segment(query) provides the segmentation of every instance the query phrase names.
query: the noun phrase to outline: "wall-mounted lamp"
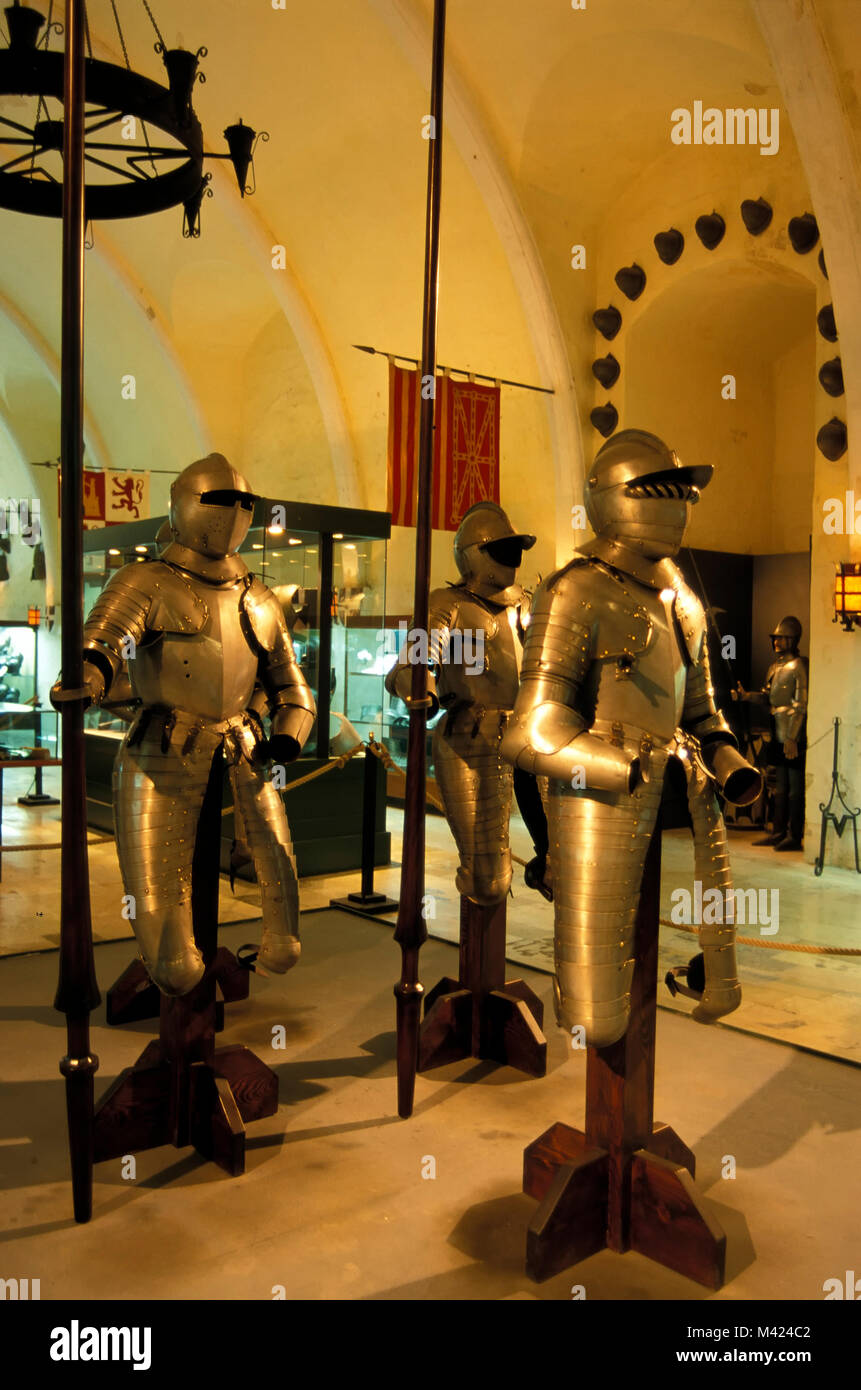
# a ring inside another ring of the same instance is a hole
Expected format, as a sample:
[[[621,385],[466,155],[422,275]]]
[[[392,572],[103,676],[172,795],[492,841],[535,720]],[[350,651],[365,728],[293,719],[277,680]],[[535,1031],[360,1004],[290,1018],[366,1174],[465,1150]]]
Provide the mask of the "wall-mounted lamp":
[[[41,621],[41,609],[37,606],[28,606],[27,622],[29,626],[34,629],[39,629]]]
[[[861,564],[841,562],[838,566],[835,578],[834,600],[835,614],[833,622],[841,621],[845,631],[851,631],[854,625],[861,626]]]

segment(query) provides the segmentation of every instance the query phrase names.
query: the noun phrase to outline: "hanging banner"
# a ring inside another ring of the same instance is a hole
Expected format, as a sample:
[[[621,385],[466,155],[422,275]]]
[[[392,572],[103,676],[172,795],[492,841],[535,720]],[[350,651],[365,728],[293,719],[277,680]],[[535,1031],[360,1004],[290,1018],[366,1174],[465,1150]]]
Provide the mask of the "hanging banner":
[[[149,503],[150,473],[91,470],[83,470],[83,507],[84,529],[90,529],[148,518],[150,514]]]
[[[149,517],[149,473],[125,473],[110,471],[106,474],[105,524],[110,525]]]
[[[435,379],[436,400],[431,524],[433,529],[456,531],[465,512],[476,502],[486,500],[499,501],[499,454],[500,388],[438,375]],[[417,505],[417,471],[421,384],[418,370],[400,368],[389,362],[389,418],[387,472],[387,503],[394,525],[415,526]]]

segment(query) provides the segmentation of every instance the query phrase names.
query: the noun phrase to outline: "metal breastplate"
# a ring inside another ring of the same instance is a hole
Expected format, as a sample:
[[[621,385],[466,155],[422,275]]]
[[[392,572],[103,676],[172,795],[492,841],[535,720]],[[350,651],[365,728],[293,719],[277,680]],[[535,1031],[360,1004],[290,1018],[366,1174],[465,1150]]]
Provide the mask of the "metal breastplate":
[[[466,591],[459,591],[457,617],[449,647],[449,661],[440,664],[437,679],[437,690],[442,706],[449,709],[456,704],[470,704],[489,709],[512,710],[518,689],[520,645],[512,624],[516,621],[516,608],[504,608],[494,613],[477,601]],[[460,653],[456,650],[459,638],[463,647]]]
[[[593,648],[593,661],[579,699],[580,711],[598,732],[611,733],[616,725],[626,732],[647,733],[664,744],[670,740],[680,721],[684,702],[686,667],[673,619],[673,591],[656,592],[634,584],[608,596],[605,588],[600,600],[600,615]]]
[[[246,707],[254,688],[259,660],[243,631],[240,613],[241,583],[220,587],[190,578],[188,582],[206,605],[208,617],[199,633],[162,633],[154,642],[140,646],[129,668],[132,688],[144,705],[183,709],[206,720],[219,721],[238,714]]]
[[[803,684],[806,688],[806,672],[802,663],[804,659],[796,655],[790,655],[784,661],[773,663],[768,672],[767,679],[769,703],[777,737],[781,742],[792,735],[792,724],[798,724],[800,714],[803,723],[806,701],[798,688]]]

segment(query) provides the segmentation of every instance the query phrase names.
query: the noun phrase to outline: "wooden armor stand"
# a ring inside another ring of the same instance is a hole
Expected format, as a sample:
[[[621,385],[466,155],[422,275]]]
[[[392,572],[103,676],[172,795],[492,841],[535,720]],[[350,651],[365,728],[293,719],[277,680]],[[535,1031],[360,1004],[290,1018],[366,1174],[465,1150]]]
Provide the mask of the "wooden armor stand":
[[[152,981],[142,961],[137,958],[131,962],[108,990],[106,996],[106,1022],[110,1027],[160,1017],[162,995]],[[217,990],[215,1006],[215,1031],[221,1031],[224,1026],[224,1005],[247,998],[250,990],[250,971],[239,962],[233,952],[224,947],[218,947],[211,967]]]
[[[694,1186],[695,1156],[668,1125],[653,1122],[658,935],[661,849],[659,816],[645,864],[634,942],[635,961],[629,1026],[624,1037],[607,1048],[587,1048],[586,1133],[557,1122],[524,1150],[524,1191],[541,1202],[527,1235],[527,1272],[539,1282],[606,1247],[621,1253],[633,1249],[711,1289],[719,1289],[724,1281],[726,1236],[704,1206]]]
[[[133,1067],[123,1070],[97,1104],[94,1117],[94,1162],[170,1143],[177,1147],[191,1146],[234,1177],[245,1171],[245,1123],[276,1114],[278,1099],[278,1077],[244,1045],[215,1050],[216,1014],[216,987],[221,953],[217,948],[219,869],[216,847],[219,843],[224,760],[220,753],[215,757],[200,816],[192,868],[192,903],[195,939],[207,968],[202,980],[189,994],[179,997],[161,996],[159,1038],[149,1044]]]
[[[510,1065],[533,1076],[545,1076],[547,1044],[541,1029],[544,1005],[522,980],[505,981],[506,899],[492,906],[481,906],[462,895],[460,919],[460,961],[458,981],[445,976],[426,996],[424,1020],[419,1034],[419,1072],[470,1056]]]

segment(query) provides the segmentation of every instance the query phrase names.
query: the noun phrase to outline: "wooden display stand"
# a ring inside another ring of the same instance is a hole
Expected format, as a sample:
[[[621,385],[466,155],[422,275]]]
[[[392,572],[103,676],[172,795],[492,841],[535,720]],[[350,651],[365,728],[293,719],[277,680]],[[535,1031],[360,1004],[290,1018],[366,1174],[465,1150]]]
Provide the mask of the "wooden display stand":
[[[106,996],[106,1021],[109,1026],[118,1026],[160,1017],[162,994],[151,979],[142,961],[138,958],[131,962],[108,990]],[[216,988],[215,1015],[215,1032],[221,1031],[224,1026],[224,1005],[247,998],[250,990],[250,970],[239,963],[235,955],[225,947],[218,947],[212,965]]]
[[[636,964],[633,977],[630,1024],[624,1037],[607,1048],[588,1048],[585,1133],[558,1122],[527,1147],[524,1154],[524,1191],[541,1202],[527,1235],[527,1271],[536,1281],[545,1279],[604,1248],[637,1251],[711,1289],[719,1289],[724,1281],[726,1236],[708,1213],[694,1186],[695,1157],[669,1126],[653,1121],[658,935],[661,848],[659,819],[646,860],[634,941]]]
[[[461,896],[459,980],[444,977],[425,997],[425,1015],[419,1035],[419,1072],[470,1056],[507,1064],[536,1077],[546,1074],[547,1043],[542,1032],[543,1004],[522,980],[505,981],[506,900],[487,908]]]
[[[274,1115],[278,1102],[278,1079],[274,1073],[244,1045],[215,1050],[216,990],[222,953],[217,949],[218,890],[218,851],[224,763],[220,754],[215,758],[200,817],[192,873],[192,899],[195,939],[208,969],[199,984],[187,995],[171,998],[161,996],[159,1038],[149,1044],[135,1064],[119,1075],[95,1107],[93,1130],[93,1161],[98,1162],[166,1144],[192,1147],[233,1176],[243,1173],[245,1161],[245,1122]],[[127,970],[115,988],[130,974]]]

